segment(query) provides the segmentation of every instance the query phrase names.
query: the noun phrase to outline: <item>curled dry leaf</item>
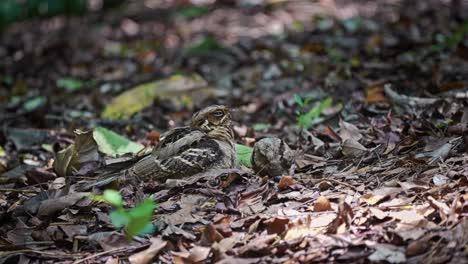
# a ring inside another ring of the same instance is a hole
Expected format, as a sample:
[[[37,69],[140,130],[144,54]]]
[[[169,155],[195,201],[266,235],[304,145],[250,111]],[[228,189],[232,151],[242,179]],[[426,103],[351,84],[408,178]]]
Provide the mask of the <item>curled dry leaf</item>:
[[[374,205],[382,201],[387,198],[392,198],[402,191],[402,188],[390,187],[383,187],[375,190],[370,193],[363,194],[360,198],[360,202],[364,202],[370,205]]]
[[[74,171],[75,172],[79,170],[82,164],[93,161],[97,161],[99,159],[98,146],[96,142],[93,137],[93,132],[91,131],[84,132],[76,129],[75,134],[76,136],[74,145],[72,144],[58,153],[53,165],[54,169],[59,176],[63,177],[72,175]]]
[[[216,230],[216,229],[213,224],[208,224],[203,230],[202,235],[200,239],[200,244],[203,245],[210,245],[214,243],[214,242],[218,242],[222,240],[224,238],[222,234]]]
[[[129,260],[131,264],[144,264],[151,263],[151,261],[167,244],[167,242],[159,238],[154,238],[154,237],[150,239],[151,244],[149,248],[140,252],[134,254],[129,257]]]
[[[76,193],[72,193],[61,197],[50,199],[43,201],[39,207],[38,214],[38,216],[43,217],[49,217],[54,214],[59,212],[66,208],[68,208],[74,205],[79,201],[84,198],[85,198],[91,194],[88,192],[78,192]]]
[[[289,224],[287,232],[283,240],[292,240],[308,236],[315,236],[319,234],[322,234],[326,232],[328,227],[338,215],[334,212],[328,212],[317,216],[312,217],[309,214],[305,220],[299,219],[293,223]]]
[[[332,210],[330,201],[325,197],[324,196],[320,196],[316,201],[314,205],[313,210],[315,212],[320,212]]]
[[[347,140],[348,139],[353,139],[356,141],[358,141],[363,137],[358,128],[354,125],[350,123],[340,120],[339,123],[340,128],[339,135],[343,141]]]
[[[430,244],[428,240],[426,239],[420,239],[418,240],[412,241],[408,246],[406,250],[406,255],[409,256],[414,256],[422,254],[427,251],[430,247]]]
[[[282,176],[278,184],[278,189],[282,190],[287,188],[292,185],[295,184],[295,180],[290,176]]]
[[[356,140],[352,138],[343,141],[342,148],[342,152],[344,156],[351,158],[355,158],[360,157],[367,153],[368,149],[366,148]]]

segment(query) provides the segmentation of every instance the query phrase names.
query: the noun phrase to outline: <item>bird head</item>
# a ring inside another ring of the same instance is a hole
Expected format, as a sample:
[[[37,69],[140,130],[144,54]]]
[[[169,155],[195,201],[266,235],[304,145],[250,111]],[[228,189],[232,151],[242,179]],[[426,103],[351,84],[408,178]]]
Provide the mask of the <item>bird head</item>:
[[[231,115],[228,108],[222,105],[213,105],[205,108],[195,113],[192,117],[190,126],[198,128],[206,132],[209,132],[219,127],[226,127],[231,128]]]

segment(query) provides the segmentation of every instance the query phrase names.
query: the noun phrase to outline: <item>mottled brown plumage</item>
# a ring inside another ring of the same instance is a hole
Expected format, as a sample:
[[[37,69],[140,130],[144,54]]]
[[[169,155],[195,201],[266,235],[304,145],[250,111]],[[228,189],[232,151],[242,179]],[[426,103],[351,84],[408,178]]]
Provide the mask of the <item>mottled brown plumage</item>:
[[[268,137],[262,139],[255,143],[253,150],[252,161],[253,168],[256,174],[264,176],[267,175],[271,177],[283,175],[288,174],[289,170],[293,164],[296,155],[297,155],[296,151],[291,150],[291,148],[284,142],[280,139],[275,137]]]
[[[231,126],[231,115],[227,106],[217,105],[211,105],[194,114],[188,127],[184,127],[176,128],[167,132],[162,135],[160,140],[153,150],[151,154],[143,158],[126,170],[115,173],[87,186],[82,189],[88,189],[94,186],[103,186],[117,180],[121,183],[133,179],[139,179],[143,181],[156,180],[164,180],[170,178],[181,178],[214,169],[226,169],[235,167],[235,153],[233,132]]]

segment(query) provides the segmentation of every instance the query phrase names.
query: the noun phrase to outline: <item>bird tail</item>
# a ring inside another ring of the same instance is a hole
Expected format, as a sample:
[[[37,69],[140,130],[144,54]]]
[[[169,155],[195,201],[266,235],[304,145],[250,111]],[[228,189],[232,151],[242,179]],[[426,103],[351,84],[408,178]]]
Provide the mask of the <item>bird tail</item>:
[[[134,175],[130,172],[134,165],[138,163],[139,161],[148,157],[152,153],[148,153],[133,158],[128,160],[113,163],[102,167],[97,170],[98,176],[97,175],[98,180],[95,180],[91,182],[86,182],[81,184],[78,188],[81,191],[88,191],[94,187],[99,188],[104,187],[111,184],[115,182],[120,185],[132,178],[130,175]]]
[[[101,175],[99,180],[91,182],[86,182],[80,185],[79,188],[80,191],[88,191],[95,187],[98,188],[104,187],[113,183],[117,183],[119,185],[123,182],[125,181],[127,170],[122,171],[106,175]]]

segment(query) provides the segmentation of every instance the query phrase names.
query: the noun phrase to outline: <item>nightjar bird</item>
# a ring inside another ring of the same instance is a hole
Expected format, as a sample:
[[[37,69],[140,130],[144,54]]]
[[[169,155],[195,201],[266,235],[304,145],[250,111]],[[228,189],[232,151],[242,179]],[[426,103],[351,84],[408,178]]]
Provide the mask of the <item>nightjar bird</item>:
[[[211,105],[197,112],[193,115],[189,126],[176,128],[164,133],[158,143],[154,148],[151,154],[144,157],[128,168],[124,170],[107,176],[93,183],[85,185],[80,189],[89,189],[95,186],[100,187],[115,181],[123,183],[129,180],[138,179],[143,181],[154,180],[163,180],[171,178],[181,178],[214,169],[226,169],[235,167],[235,147],[234,136],[232,128],[230,111],[226,106],[220,105]]]

